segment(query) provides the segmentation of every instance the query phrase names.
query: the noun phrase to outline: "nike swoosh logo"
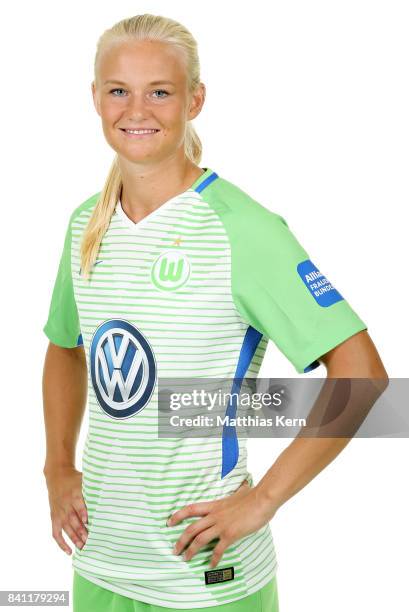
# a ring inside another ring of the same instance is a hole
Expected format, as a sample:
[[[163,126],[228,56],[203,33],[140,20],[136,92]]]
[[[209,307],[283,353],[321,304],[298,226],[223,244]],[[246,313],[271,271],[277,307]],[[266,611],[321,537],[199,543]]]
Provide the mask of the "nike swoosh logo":
[[[103,260],[97,260],[94,264],[95,267],[98,264],[103,262]],[[81,273],[81,268],[79,268],[78,275],[82,274]]]

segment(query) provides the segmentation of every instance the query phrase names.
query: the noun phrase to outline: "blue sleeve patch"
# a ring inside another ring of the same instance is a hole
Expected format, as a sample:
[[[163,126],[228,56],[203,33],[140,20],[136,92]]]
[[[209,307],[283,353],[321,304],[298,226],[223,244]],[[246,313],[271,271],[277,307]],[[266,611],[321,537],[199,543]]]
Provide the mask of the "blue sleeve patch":
[[[297,271],[306,286],[318,304],[323,307],[327,307],[339,301],[344,299],[340,294],[310,260],[305,260],[297,265]]]

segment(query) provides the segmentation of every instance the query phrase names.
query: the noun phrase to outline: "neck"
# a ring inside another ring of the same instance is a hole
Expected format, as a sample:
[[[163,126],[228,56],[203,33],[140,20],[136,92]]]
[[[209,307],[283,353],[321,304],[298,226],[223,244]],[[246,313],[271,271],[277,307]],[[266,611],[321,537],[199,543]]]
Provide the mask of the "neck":
[[[202,174],[203,170],[185,157],[181,160],[177,159],[164,160],[151,166],[145,165],[136,165],[119,157],[119,163],[122,179],[122,189],[120,197],[123,210],[133,221],[137,222],[169,199],[183,192]]]

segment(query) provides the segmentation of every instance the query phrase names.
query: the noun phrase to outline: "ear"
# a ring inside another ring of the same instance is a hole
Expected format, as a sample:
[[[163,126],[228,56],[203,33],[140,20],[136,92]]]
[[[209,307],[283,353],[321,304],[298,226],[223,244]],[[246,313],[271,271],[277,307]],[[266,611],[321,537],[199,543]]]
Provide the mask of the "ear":
[[[99,103],[98,96],[95,84],[95,81],[92,81],[91,86],[92,93],[94,105],[99,116],[100,114]]]
[[[206,94],[206,88],[204,83],[199,83],[198,87],[192,95],[191,100],[188,116],[188,120],[191,120],[198,116],[203,106],[205,100]]]

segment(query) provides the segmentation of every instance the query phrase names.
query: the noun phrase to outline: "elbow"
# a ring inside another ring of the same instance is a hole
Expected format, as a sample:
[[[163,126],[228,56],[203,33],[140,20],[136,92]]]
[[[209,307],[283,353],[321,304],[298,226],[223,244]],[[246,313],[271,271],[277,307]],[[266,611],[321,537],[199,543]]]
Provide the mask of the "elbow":
[[[382,392],[386,390],[389,384],[389,378],[388,374],[382,364],[381,367],[376,369],[372,378],[376,380],[377,386],[379,388],[380,388]]]

